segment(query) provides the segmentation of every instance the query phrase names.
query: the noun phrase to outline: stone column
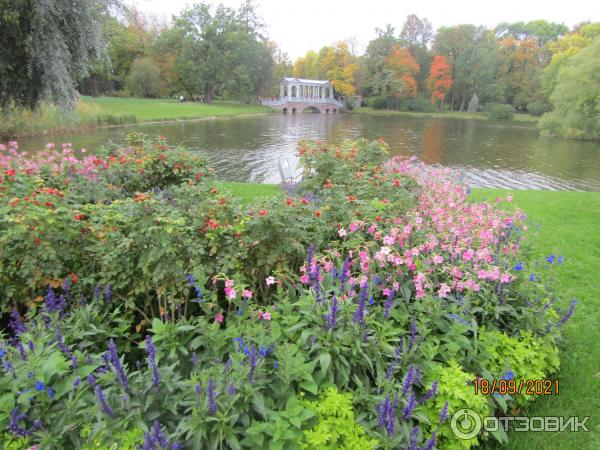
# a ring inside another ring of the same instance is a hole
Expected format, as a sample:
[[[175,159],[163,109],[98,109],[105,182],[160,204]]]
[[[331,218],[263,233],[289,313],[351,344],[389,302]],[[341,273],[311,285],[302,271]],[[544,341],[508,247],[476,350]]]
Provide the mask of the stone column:
[[[333,86],[332,84],[329,88],[330,98],[331,99],[333,100],[334,99],[333,90]]]
[[[283,99],[284,95],[284,87],[283,83],[280,83],[280,99]]]

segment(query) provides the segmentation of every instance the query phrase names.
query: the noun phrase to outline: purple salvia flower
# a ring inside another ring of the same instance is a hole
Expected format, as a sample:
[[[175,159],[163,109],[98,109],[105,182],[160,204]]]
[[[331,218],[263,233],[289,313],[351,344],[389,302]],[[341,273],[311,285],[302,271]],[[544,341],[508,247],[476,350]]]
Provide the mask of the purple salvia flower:
[[[156,348],[152,341],[150,335],[146,335],[146,350],[148,354],[148,367],[152,370],[153,380],[153,386],[158,387],[160,383],[160,378],[156,360]]]
[[[94,299],[98,300],[99,299],[102,297],[102,290],[100,286],[98,285],[97,285],[94,291]]]
[[[428,439],[426,443],[420,450],[433,450],[437,442],[437,436],[435,430],[432,434],[432,436]]]
[[[357,307],[352,319],[353,323],[357,324],[362,327],[364,324],[364,320],[366,309],[366,301],[368,294],[368,284],[365,284],[362,288],[360,293],[359,300]]]
[[[29,348],[31,352],[34,352],[35,350],[35,345],[32,340],[29,340],[28,345]]]
[[[15,305],[10,315],[10,318],[8,326],[13,332],[17,336],[26,332],[27,329],[21,320],[20,315]]]
[[[213,416],[217,413],[216,393],[215,384],[211,377],[210,379],[209,377],[206,392],[207,412],[208,410],[209,415]]]
[[[105,288],[105,300],[106,304],[110,303],[112,296],[112,288],[110,284],[108,284]]]
[[[192,363],[194,368],[198,366],[199,360],[198,355],[195,351],[192,355]]]
[[[393,436],[394,435],[396,414],[398,405],[398,400],[397,396],[396,396],[390,408],[389,407],[388,415],[387,432],[389,437]]]
[[[51,287],[49,287],[45,299],[44,303],[46,311],[50,313],[58,311],[60,316],[63,315],[66,308],[66,301],[64,295],[57,297]]]
[[[108,349],[110,360],[115,370],[117,377],[119,383],[124,391],[127,391],[128,387],[128,378],[122,365],[117,351],[116,345],[112,337],[109,342]]]
[[[442,409],[439,414],[439,424],[440,426],[447,420],[448,416],[448,405],[449,407],[448,401],[446,401],[443,408]]]
[[[416,400],[416,396],[412,393],[411,393],[408,398],[407,402],[403,410],[402,420],[407,421],[411,416],[411,415],[415,408],[417,403]]]
[[[389,396],[386,396],[385,400],[380,404],[379,404],[377,408],[378,416],[378,425],[383,428],[386,428],[389,411],[391,405]]]
[[[569,320],[573,313],[575,309],[577,302],[576,300],[573,300],[569,308],[565,313],[560,319],[557,326],[560,327]]]
[[[78,361],[76,356],[77,355],[73,354],[71,356],[71,366],[72,370],[73,370],[77,369],[78,365]]]
[[[226,392],[228,396],[232,396],[235,394],[236,390],[236,389],[233,383],[230,383],[227,387],[227,388]]]
[[[312,271],[312,267],[313,251],[314,251],[313,246],[311,243],[308,248],[307,255],[307,270],[310,276]]]
[[[386,319],[389,317],[389,313],[391,308],[393,304],[394,296],[394,291],[390,290],[387,296],[386,301],[384,305],[383,318]]]
[[[405,375],[403,380],[402,391],[404,395],[407,395],[410,390],[411,390],[415,373],[415,369],[413,365],[411,364],[406,374]]]
[[[101,410],[104,413],[110,417],[114,417],[114,415],[113,411],[111,407],[108,403],[105,396],[104,392],[98,384],[94,384],[94,391],[97,398],[100,404]]]
[[[60,328],[57,327],[55,332],[56,342],[57,340],[57,345],[60,351],[66,356],[70,358],[71,354],[68,348],[64,342],[64,339],[61,332]]]
[[[248,374],[248,381],[253,384],[255,371],[258,363],[258,356],[259,354],[255,345],[253,343],[250,347],[248,354],[250,366],[250,370]]]
[[[202,391],[202,387],[200,383],[197,383],[195,386],[195,391],[198,397],[201,397]]]
[[[21,413],[19,408],[17,405],[12,411],[10,415],[8,427],[8,431],[13,435],[22,437],[30,435],[32,431],[30,431],[25,428],[21,427],[19,423],[22,421],[26,421],[28,418],[27,414]]]
[[[73,388],[78,388],[81,382],[81,378],[79,376],[77,377],[76,377],[72,384]]]
[[[64,293],[68,293],[70,291],[71,283],[69,277],[66,277],[63,282],[62,287],[62,289]]]
[[[420,427],[416,426],[411,430],[410,438],[409,443],[410,441],[410,445],[409,450],[419,450],[418,445],[418,436],[419,428]]]
[[[89,374],[86,379],[89,385],[90,384],[91,386],[95,386],[95,379],[93,375],[91,374]]]
[[[327,329],[332,330],[335,328],[337,321],[338,307],[338,303],[336,295],[334,293],[332,300],[330,309],[330,313],[326,316],[326,322]]]
[[[173,444],[171,448],[173,450],[181,450],[183,449],[183,445],[181,443],[177,442]]]
[[[342,268],[339,276],[340,282],[340,292],[343,292],[345,287],[345,283],[348,277],[348,272],[350,264],[350,258],[348,257],[347,256],[342,266]]]
[[[425,394],[422,398],[420,402],[422,404],[426,403],[429,400],[434,397],[437,393],[438,382],[437,380],[433,382],[432,386]]]
[[[386,370],[385,379],[389,381],[390,380],[392,379],[396,365],[396,363],[394,362],[390,362],[392,363],[389,363],[387,368]]]

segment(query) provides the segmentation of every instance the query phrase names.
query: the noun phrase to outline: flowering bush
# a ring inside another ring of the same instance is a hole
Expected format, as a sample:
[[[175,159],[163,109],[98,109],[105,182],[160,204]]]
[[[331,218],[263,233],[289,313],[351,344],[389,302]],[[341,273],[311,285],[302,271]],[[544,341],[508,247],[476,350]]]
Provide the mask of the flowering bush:
[[[138,435],[140,448],[299,448],[342,445],[395,449],[471,448],[485,436],[458,442],[451,432],[447,418],[463,407],[486,415],[524,402],[511,396],[476,396],[473,383],[481,378],[548,376],[559,367],[556,353],[562,326],[574,310],[558,311],[539,267],[532,278],[528,261],[522,261],[521,243],[528,231],[523,212],[508,213],[497,203],[471,203],[467,191],[451,170],[426,167],[412,160],[388,159],[385,143],[362,140],[331,147],[304,141],[299,150],[306,169],[303,183],[279,197],[243,206],[214,186],[202,162],[176,149],[171,157],[190,162],[182,172],[161,171],[160,144],[130,143],[151,162],[136,184],[147,189],[131,195],[125,176],[108,199],[86,197],[77,163],[70,176],[74,192],[50,185],[54,177],[41,170],[23,173],[27,158],[13,155],[13,171],[3,181],[2,243],[6,245],[0,266],[10,313],[9,331],[1,341],[0,429],[43,448],[82,448],[100,442],[125,445]],[[9,204],[15,193],[36,187],[36,209],[21,211]],[[35,244],[24,243],[33,231],[47,251],[35,253]],[[105,181],[109,167],[91,174]],[[561,263],[551,254],[542,267]],[[38,196],[58,207],[40,206]],[[338,434],[325,434],[334,423]],[[335,409],[344,415],[328,414]]]

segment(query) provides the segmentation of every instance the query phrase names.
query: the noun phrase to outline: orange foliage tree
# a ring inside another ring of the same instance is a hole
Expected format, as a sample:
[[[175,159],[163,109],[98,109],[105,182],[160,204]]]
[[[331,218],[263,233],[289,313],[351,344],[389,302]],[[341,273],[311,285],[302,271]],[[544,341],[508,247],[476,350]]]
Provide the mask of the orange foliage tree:
[[[430,69],[430,74],[428,81],[432,94],[432,103],[437,105],[439,113],[443,111],[445,96],[452,86],[453,81],[452,78],[452,69],[451,64],[448,63],[446,57],[442,55],[436,55],[433,59]]]
[[[391,53],[385,59],[386,65],[393,73],[394,82],[391,90],[393,95],[400,98],[404,98],[415,97],[417,90],[417,83],[414,77],[419,73],[420,67],[411,54],[409,50],[396,44]]]

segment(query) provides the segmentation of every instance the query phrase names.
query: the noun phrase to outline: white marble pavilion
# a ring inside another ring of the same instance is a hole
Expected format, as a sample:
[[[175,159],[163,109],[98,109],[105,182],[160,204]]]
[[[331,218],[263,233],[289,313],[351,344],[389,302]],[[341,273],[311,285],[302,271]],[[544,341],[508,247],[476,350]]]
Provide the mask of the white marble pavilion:
[[[331,102],[334,98],[333,86],[331,82],[327,80],[314,80],[288,77],[284,77],[280,83],[280,99],[284,99],[288,101],[305,102],[313,103],[321,101],[324,102]]]

